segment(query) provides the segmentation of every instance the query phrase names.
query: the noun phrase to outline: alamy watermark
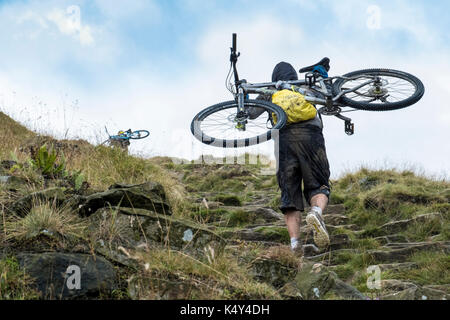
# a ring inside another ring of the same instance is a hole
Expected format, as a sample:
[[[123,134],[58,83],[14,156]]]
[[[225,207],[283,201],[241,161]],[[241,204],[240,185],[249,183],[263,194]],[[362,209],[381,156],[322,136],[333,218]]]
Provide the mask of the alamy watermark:
[[[242,150],[246,147],[251,146],[260,146],[258,145],[274,140],[274,150],[275,158],[278,159],[279,147],[279,130],[275,129],[271,130],[264,134],[257,136],[244,139],[220,139],[207,136],[200,130],[198,123],[194,123],[194,135],[197,139],[203,141],[201,145],[202,149],[201,155],[189,163],[196,164],[205,164],[209,165],[222,164],[242,164],[261,165],[260,174],[263,175],[272,175],[276,173],[276,167],[275,163],[269,156],[265,156],[263,153],[257,152],[244,153],[239,155],[230,155],[227,151],[231,149],[238,150]],[[179,142],[179,138],[175,132],[173,134],[175,146],[183,147],[183,144]],[[173,164],[180,164],[184,161],[175,157],[171,157]],[[223,156],[217,156],[217,151],[221,149],[223,150]],[[211,155],[210,151],[214,147],[216,156]],[[206,148],[209,152],[203,152]]]
[[[367,9],[366,11],[368,15],[366,22],[366,25],[368,29],[376,30],[381,28],[381,10],[379,6],[375,5],[370,5]]]
[[[80,290],[81,288],[81,270],[79,266],[75,265],[71,265],[67,268],[65,278],[66,276],[66,285],[69,290]]]
[[[380,290],[381,288],[381,270],[379,266],[377,265],[370,265],[366,270],[367,274],[371,274],[370,275],[367,280],[366,284],[368,289],[373,289]]]

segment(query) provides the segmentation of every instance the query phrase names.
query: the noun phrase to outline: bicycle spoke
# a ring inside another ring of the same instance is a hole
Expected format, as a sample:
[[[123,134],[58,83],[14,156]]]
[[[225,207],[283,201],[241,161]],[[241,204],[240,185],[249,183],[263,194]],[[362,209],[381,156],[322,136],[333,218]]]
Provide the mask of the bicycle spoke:
[[[380,81],[380,85],[373,85],[376,83],[370,83],[358,89],[357,91],[351,92],[345,95],[347,98],[355,101],[369,104],[374,103],[378,104],[382,101],[391,103],[401,101],[406,99],[413,95],[415,91],[415,87],[413,83],[403,78],[384,75],[378,75],[374,74],[374,77],[367,76],[359,77],[360,78],[344,81],[342,86],[342,90],[356,87],[370,80],[374,80],[376,75]],[[380,95],[377,91],[381,91]]]

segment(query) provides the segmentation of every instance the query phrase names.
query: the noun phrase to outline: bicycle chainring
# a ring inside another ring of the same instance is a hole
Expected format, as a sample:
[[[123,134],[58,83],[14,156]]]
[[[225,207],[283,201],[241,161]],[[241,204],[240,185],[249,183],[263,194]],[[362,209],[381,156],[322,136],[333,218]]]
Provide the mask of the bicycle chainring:
[[[321,114],[325,115],[329,115],[331,116],[339,114],[341,112],[341,108],[336,106],[329,107],[323,106],[317,111]]]

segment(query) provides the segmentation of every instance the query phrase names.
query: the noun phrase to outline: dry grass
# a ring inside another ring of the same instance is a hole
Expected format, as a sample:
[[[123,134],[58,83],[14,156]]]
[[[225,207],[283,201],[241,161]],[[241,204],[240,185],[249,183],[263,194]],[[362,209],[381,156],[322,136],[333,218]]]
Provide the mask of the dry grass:
[[[0,149],[0,159],[9,159],[11,152],[17,151],[24,142],[37,134],[29,130],[1,112],[0,113],[0,142],[1,140]]]
[[[32,208],[23,218],[16,215],[9,216],[5,219],[4,226],[5,239],[8,240],[12,239],[21,240],[29,239],[37,236],[43,232],[46,232],[50,234],[58,234],[65,237],[79,237],[83,234],[87,227],[86,222],[80,219],[77,214],[68,208],[62,207],[57,207],[55,202],[43,201],[34,199]]]
[[[164,291],[162,287],[166,285],[165,281],[158,281],[158,279],[172,279],[185,285],[196,288],[194,290],[188,290],[178,297],[182,299],[280,299],[279,295],[275,289],[264,283],[257,282],[248,275],[247,268],[238,262],[235,256],[225,253],[216,257],[213,252],[205,252],[207,258],[201,260],[186,253],[165,248],[152,248],[149,250],[132,252],[128,255],[139,262],[142,266],[142,272],[138,275],[139,281],[139,299],[155,298],[155,293]]]

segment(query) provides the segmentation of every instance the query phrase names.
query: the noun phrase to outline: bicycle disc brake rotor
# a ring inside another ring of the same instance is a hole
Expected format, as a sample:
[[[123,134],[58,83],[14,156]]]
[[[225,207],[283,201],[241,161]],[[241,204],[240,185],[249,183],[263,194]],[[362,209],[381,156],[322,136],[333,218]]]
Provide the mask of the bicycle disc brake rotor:
[[[375,98],[380,98],[385,96],[388,92],[388,91],[386,88],[389,83],[388,80],[384,79],[381,79],[377,80],[372,84],[370,89],[368,90],[368,94],[367,96]]]
[[[226,118],[230,121],[230,122],[235,123],[235,128],[239,130],[245,130],[245,125],[247,122],[247,117],[245,114],[239,115],[235,113],[231,114]]]

